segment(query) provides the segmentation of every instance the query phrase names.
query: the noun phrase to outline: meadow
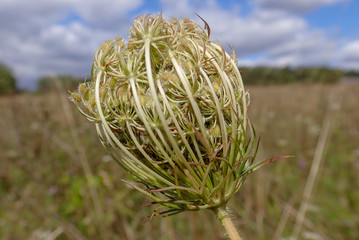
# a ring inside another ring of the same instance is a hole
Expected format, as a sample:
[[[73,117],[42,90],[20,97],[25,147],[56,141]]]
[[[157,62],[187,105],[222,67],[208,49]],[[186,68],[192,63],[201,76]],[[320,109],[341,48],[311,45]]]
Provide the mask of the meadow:
[[[222,228],[211,211],[188,212],[162,219],[156,218],[148,220],[153,208],[144,206],[151,201],[119,180],[132,178],[118,166],[105,151],[97,138],[94,126],[83,117],[68,99],[68,93],[60,85],[56,91],[39,94],[22,93],[17,95],[0,97],[0,240],[25,239],[33,240],[42,239],[74,240],[93,239],[112,239],[139,240],[143,239],[176,240],[226,239]],[[250,118],[256,129],[257,134],[261,139],[257,160],[286,155],[295,155],[294,158],[282,159],[267,165],[249,176],[241,190],[230,200],[229,205],[235,224],[245,239],[288,239],[298,233],[298,239],[320,239],[353,240],[359,238],[359,87],[359,83],[338,83],[329,85],[317,84],[299,84],[260,86],[248,86],[252,101],[249,108]]]

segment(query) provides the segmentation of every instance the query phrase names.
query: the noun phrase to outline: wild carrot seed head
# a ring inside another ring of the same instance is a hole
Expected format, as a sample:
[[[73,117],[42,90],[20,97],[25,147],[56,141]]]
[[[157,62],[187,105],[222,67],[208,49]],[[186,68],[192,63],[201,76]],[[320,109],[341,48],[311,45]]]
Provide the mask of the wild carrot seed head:
[[[80,110],[87,118],[95,123],[101,141],[119,163],[144,185],[145,190],[129,182],[129,184],[149,197],[155,202],[169,208],[163,215],[169,215],[185,210],[194,210],[212,208],[225,204],[232,195],[238,191],[246,177],[255,167],[252,163],[255,156],[256,145],[254,132],[247,120],[247,97],[237,65],[235,55],[228,55],[219,43],[210,41],[209,36],[210,31],[208,25],[204,28],[190,19],[174,19],[167,21],[160,14],[155,16],[148,15],[136,18],[130,30],[130,35],[127,41],[118,37],[104,42],[96,52],[92,70],[92,78],[90,83],[80,85],[78,93],[72,93],[73,99],[78,105]]]

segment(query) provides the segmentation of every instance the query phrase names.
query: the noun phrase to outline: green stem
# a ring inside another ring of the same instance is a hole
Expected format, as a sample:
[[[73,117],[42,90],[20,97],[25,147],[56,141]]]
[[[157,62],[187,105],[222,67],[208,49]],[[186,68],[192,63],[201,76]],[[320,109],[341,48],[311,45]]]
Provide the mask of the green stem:
[[[225,229],[228,235],[230,240],[242,240],[231,219],[229,215],[227,209],[226,211],[226,206],[222,206],[220,207],[215,209],[214,211],[219,221],[221,222]]]

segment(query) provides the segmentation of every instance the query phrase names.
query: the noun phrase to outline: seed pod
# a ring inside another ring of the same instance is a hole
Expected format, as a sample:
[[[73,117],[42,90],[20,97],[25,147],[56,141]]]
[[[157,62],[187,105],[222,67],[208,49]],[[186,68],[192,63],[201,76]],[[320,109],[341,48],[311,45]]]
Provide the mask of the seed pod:
[[[85,105],[88,109],[87,117],[91,120],[96,120],[98,133],[103,144],[133,176],[148,189],[143,189],[129,182],[129,184],[163,206],[170,208],[162,214],[168,215],[187,210],[214,208],[225,205],[229,198],[238,191],[247,175],[258,166],[252,164],[255,156],[256,146],[254,132],[247,120],[247,99],[241,76],[234,59],[227,53],[219,43],[210,41],[208,25],[204,28],[190,19],[165,21],[161,15],[152,16],[148,15],[135,18],[127,43],[119,38],[104,42],[96,52],[92,72],[92,79],[90,85],[91,96],[95,96],[96,105]]]

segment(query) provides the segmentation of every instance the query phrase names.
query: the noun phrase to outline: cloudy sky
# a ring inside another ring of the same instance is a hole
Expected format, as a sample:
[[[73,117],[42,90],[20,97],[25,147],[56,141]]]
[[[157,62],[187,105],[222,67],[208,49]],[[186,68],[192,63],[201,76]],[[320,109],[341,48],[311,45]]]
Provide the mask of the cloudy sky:
[[[327,66],[359,70],[359,0],[353,0],[190,0],[4,0],[0,0],[0,61],[11,68],[18,80],[19,88],[36,88],[36,81],[39,77],[51,74],[71,74],[75,76],[89,76],[94,53],[98,46],[105,40],[120,36],[127,38],[129,26],[136,15],[163,12],[165,17],[189,17],[201,22],[195,14],[196,12],[210,24],[212,39],[229,44],[236,50],[241,65],[300,66]]]

